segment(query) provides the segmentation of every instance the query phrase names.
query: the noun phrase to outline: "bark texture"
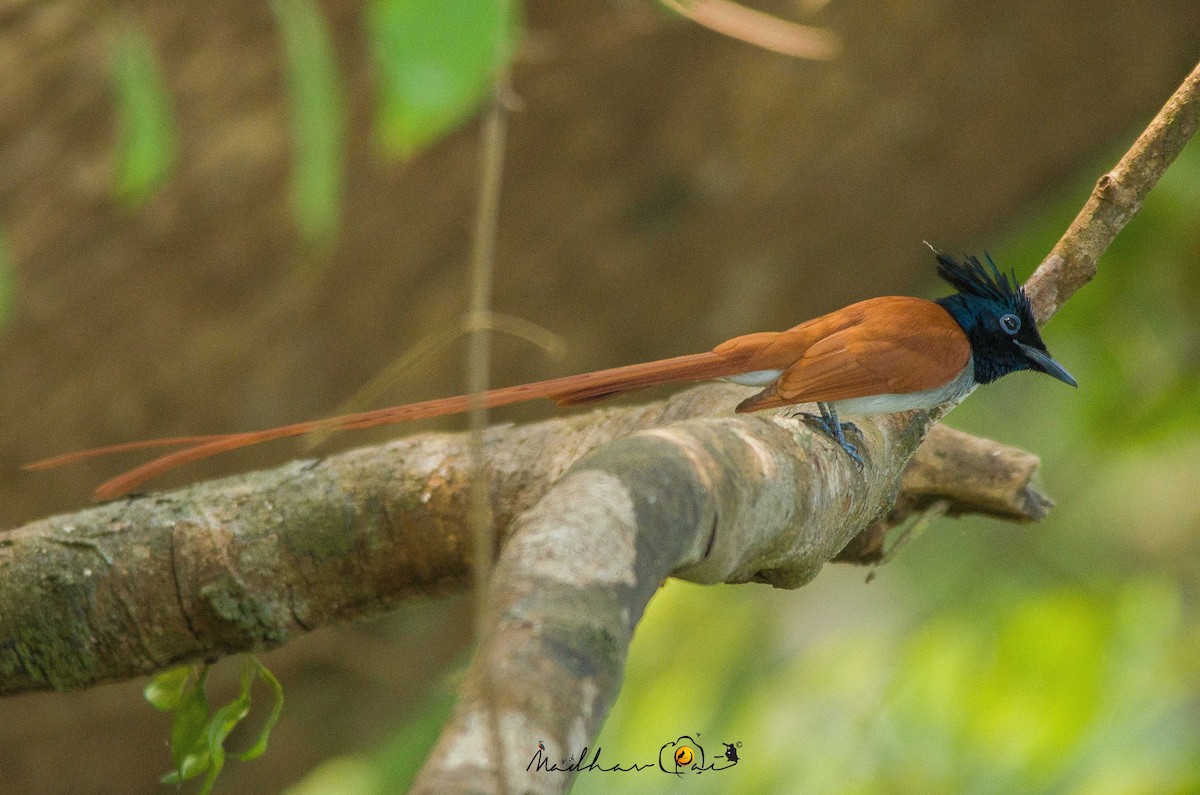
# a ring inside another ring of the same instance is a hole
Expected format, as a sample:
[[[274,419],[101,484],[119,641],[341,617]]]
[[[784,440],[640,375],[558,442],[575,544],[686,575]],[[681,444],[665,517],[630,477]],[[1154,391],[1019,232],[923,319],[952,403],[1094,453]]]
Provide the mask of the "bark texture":
[[[175,663],[272,648],[303,632],[336,622],[376,615],[412,598],[460,591],[469,585],[472,546],[467,525],[468,441],[464,435],[425,434],[378,446],[168,492],[133,497],[28,524],[0,538],[0,603],[12,605],[0,618],[0,693],[79,688],[153,672]],[[660,539],[702,530],[708,535],[692,540],[697,564],[707,548],[707,562],[675,573],[702,582],[758,580],[796,588],[876,519],[901,522],[908,509],[892,510],[896,476],[925,426],[921,417],[897,417],[863,424],[872,467],[867,478],[841,452],[786,411],[773,416],[732,416],[732,408],[753,389],[711,384],[644,407],[611,409],[524,426],[493,428],[486,437],[491,507],[498,528],[511,528],[514,518],[538,504],[564,473],[595,467],[600,459],[621,482],[603,481],[591,492],[573,475],[571,496],[552,503],[573,521],[569,537],[527,543],[519,553],[552,568],[567,557],[580,566],[601,566],[608,557],[602,528],[593,528],[624,483],[645,485],[654,492],[635,496],[673,522]],[[918,508],[937,498],[953,498],[958,511],[982,511],[1030,520],[1041,516],[1047,501],[1032,488],[1036,457],[964,434],[941,430],[915,461],[901,504]],[[673,496],[664,490],[681,481],[693,489]]]

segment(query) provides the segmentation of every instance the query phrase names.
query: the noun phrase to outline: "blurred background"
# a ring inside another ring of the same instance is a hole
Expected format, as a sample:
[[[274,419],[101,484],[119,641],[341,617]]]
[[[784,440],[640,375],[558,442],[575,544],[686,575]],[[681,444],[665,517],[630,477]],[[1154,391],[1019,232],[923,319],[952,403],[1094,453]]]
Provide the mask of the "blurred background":
[[[923,239],[951,251],[988,251],[1025,277],[1055,242],[1091,189],[1200,58],[1200,7],[1192,0],[984,4],[961,0],[756,0],[748,5],[837,35],[841,54],[826,63],[793,59],[709,31],[649,0],[594,3],[403,0],[180,0],[170,3],[9,0],[0,15],[0,374],[0,528],[87,504],[91,487],[123,464],[103,461],[49,473],[21,473],[21,462],[66,450],[151,436],[249,429],[327,414],[408,348],[450,327],[466,308],[466,263],[478,173],[476,113],[498,65],[495,42],[510,43],[514,94],[501,209],[494,307],[562,335],[568,353],[553,361],[520,339],[496,337],[494,382],[507,384],[701,350],[738,333],[781,328],[874,294],[941,295]],[[635,639],[624,689],[600,740],[607,762],[644,759],[681,734],[697,735],[711,756],[740,741],[738,767],[688,780],[687,791],[834,793],[982,792],[1159,793],[1200,791],[1200,488],[1200,146],[1193,142],[1101,263],[1100,274],[1044,332],[1051,351],[1080,379],[1080,390],[1020,375],[974,395],[948,423],[1041,454],[1044,487],[1058,505],[1039,526],[940,519],[867,585],[863,569],[832,565],[800,592],[669,583],[652,603]],[[460,596],[410,606],[381,621],[318,631],[266,656],[289,700],[263,759],[226,766],[217,792],[377,793],[402,791],[441,724],[470,643],[469,600]],[[131,682],[72,694],[41,694],[0,700],[0,790],[16,792],[162,792],[169,725]],[[464,346],[458,345],[395,383],[384,405],[461,391]],[[310,452],[283,444],[204,462],[161,486],[266,465]],[[652,773],[580,775],[576,792],[675,792],[681,783]],[[384,433],[335,436],[324,452],[387,438]],[[544,406],[520,406],[499,416],[522,421],[550,415]],[[217,667],[214,698],[237,676]]]

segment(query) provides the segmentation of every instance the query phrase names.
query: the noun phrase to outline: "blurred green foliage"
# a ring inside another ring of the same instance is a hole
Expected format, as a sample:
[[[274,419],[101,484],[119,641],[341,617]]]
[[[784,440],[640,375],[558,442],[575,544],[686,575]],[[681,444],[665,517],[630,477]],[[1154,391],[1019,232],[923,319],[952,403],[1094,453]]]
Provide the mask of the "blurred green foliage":
[[[684,731],[699,732],[706,749],[720,750],[723,743],[742,742],[739,765],[731,770],[705,774],[688,783],[688,792],[784,793],[881,793],[1152,792],[1185,791],[1197,782],[1200,744],[1190,720],[1200,676],[1194,669],[1200,638],[1194,627],[1183,637],[1179,593],[1152,580],[1137,580],[1106,594],[1083,595],[1066,588],[1026,593],[1014,601],[995,600],[987,611],[937,613],[895,627],[853,625],[817,628],[817,638],[796,655],[763,645],[762,639],[781,635],[780,614],[727,588],[707,589],[672,582],[656,599],[653,622],[638,632],[625,689],[599,741],[609,759],[640,758]],[[575,793],[613,792],[610,775],[581,774]],[[649,771],[620,791],[665,792],[671,784]],[[711,618],[732,613],[741,621],[733,631]]]
[[[367,11],[367,33],[377,69],[376,130],[385,152],[407,159],[466,120],[491,90],[493,80],[513,52],[518,20],[517,8],[510,0],[459,0],[450,4],[425,0],[372,0]]]
[[[1200,257],[1200,142],[1192,143],[1151,194],[1144,208],[1101,261],[1099,277],[1075,296],[1044,332],[1049,348],[1080,380],[1078,391],[1043,377],[1017,375],[979,391],[949,417],[950,425],[1030,449],[1043,457],[1044,486],[1059,502],[1045,522],[1025,527],[979,518],[939,520],[866,586],[862,569],[833,565],[798,593],[751,586],[701,587],[670,581],[654,599],[635,636],[622,693],[598,740],[606,763],[641,761],[681,734],[697,735],[711,759],[727,743],[742,742],[737,767],[679,781],[653,770],[635,774],[583,772],[574,793],[832,793],[1076,793],[1089,795],[1200,792],[1200,579],[1195,562],[1200,551],[1200,283],[1195,276]],[[1064,231],[1092,187],[1089,177],[1041,209],[992,254],[1026,275]],[[322,779],[324,793],[389,792],[380,770],[420,764],[416,753],[359,759],[357,782],[375,782],[361,789],[343,788],[332,775]],[[439,723],[447,708],[440,704],[410,721],[428,731]],[[1097,165],[1098,175],[1120,152]]]
[[[342,206],[345,108],[331,35],[320,10],[312,0],[273,0],[272,7],[281,34],[290,107],[292,154],[291,196],[293,208],[301,234],[309,243],[329,245],[335,237]]]
[[[115,39],[111,59],[112,82],[115,94],[118,135],[114,191],[118,199],[130,206],[140,205],[166,180],[178,149],[172,114],[164,81],[148,39],[141,29],[130,25]]]

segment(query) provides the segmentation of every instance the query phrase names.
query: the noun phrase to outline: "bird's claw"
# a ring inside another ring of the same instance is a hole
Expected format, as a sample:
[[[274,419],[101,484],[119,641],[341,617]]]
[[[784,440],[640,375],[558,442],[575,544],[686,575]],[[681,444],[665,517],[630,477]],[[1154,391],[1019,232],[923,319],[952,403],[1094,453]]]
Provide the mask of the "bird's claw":
[[[861,444],[866,440],[860,428],[854,422],[841,422],[840,426],[844,435],[850,435],[854,437],[859,444]],[[853,453],[851,457],[855,457]]]
[[[846,441],[844,439],[841,443],[842,448],[856,464],[859,470],[861,471],[866,467],[863,459],[855,446]]]
[[[832,440],[838,444],[855,463],[860,471],[865,468],[865,463],[856,446],[846,439],[847,434],[854,436],[860,444],[864,442],[865,438],[861,430],[852,422],[839,422],[835,424],[826,417],[809,413],[801,413],[800,417],[805,423],[819,430]]]
[[[806,412],[797,415],[804,423],[818,430],[831,437],[834,436],[824,418],[818,415]]]

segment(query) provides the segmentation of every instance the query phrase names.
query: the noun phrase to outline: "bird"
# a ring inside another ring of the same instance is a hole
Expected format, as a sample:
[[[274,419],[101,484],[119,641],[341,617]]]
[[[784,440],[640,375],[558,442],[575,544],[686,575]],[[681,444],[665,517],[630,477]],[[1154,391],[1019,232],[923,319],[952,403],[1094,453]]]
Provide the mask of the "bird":
[[[986,251],[986,264],[973,254],[956,258],[929,245],[937,260],[937,272],[956,292],[935,300],[901,296],[883,296],[860,301],[779,332],[758,332],[735,337],[706,352],[487,390],[480,401],[487,409],[537,399],[549,399],[561,406],[581,406],[656,385],[722,380],[761,389],[735,406],[738,414],[815,402],[819,414],[801,414],[803,420],[830,438],[861,468],[866,467],[858,448],[846,436],[862,436],[856,424],[841,421],[841,415],[866,416],[929,408],[963,397],[973,389],[1023,369],[1043,373],[1076,388],[1078,382],[1049,354],[1038,330],[1028,296],[1012,271],[1003,274]],[[472,395],[458,395],[253,431],[142,440],[69,453],[26,464],[25,469],[41,470],[109,454],[165,447],[181,447],[103,482],[94,492],[97,499],[110,499],[129,493],[148,480],[181,465],[241,447],[317,431],[361,429],[465,412],[475,404]]]

